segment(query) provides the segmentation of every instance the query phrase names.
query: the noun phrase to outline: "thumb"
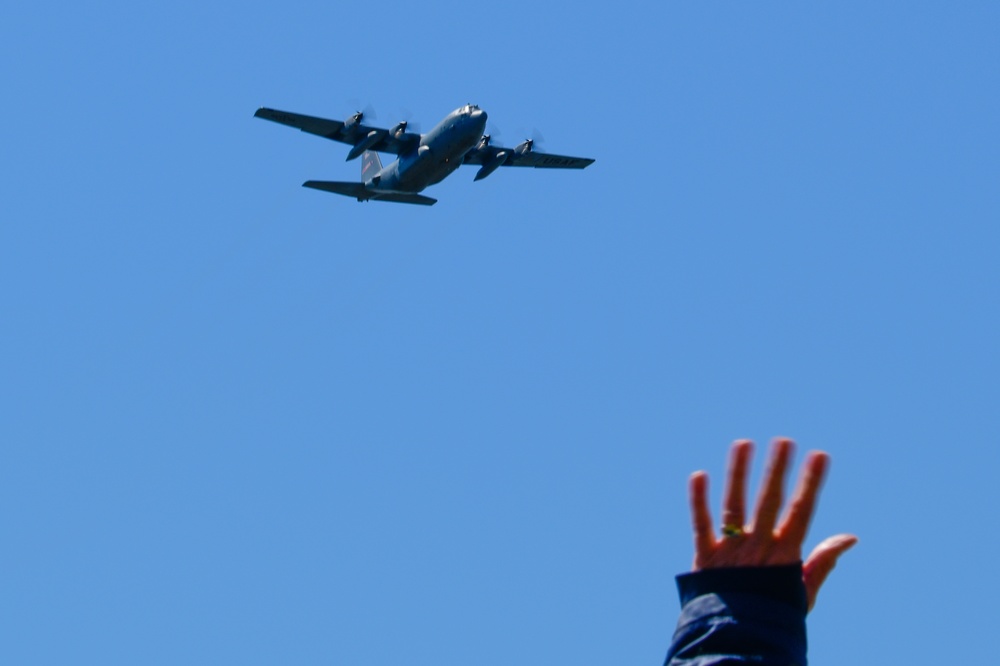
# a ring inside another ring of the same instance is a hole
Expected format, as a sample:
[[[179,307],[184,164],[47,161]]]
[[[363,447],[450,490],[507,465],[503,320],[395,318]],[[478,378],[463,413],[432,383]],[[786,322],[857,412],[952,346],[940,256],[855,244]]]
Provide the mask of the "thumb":
[[[838,558],[858,542],[858,537],[848,534],[841,534],[826,539],[814,548],[803,565],[803,577],[807,595],[808,607],[811,611],[815,603],[819,590],[829,574],[835,568]]]

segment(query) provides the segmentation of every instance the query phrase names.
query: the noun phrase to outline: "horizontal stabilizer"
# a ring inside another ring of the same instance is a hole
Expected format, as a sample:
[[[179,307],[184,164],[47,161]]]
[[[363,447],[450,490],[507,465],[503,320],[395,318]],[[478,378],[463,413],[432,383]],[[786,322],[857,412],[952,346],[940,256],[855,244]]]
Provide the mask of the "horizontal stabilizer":
[[[363,183],[359,182],[323,181],[310,180],[304,183],[302,186],[326,191],[356,198],[360,201],[366,200],[370,198],[370,194],[365,187]]]
[[[411,193],[388,193],[366,188],[364,184],[359,182],[321,181],[309,180],[302,186],[352,197],[360,201],[374,200],[423,205],[432,205],[438,201],[433,198]]]

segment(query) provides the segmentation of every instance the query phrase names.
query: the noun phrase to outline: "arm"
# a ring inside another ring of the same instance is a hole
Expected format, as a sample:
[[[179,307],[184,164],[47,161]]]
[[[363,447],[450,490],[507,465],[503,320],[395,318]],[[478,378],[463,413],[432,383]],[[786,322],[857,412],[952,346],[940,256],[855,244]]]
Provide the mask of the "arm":
[[[801,564],[801,549],[830,458],[823,452],[812,452],[806,458],[795,495],[778,522],[783,483],[794,445],[788,440],[775,441],[752,522],[746,522],[744,500],[752,444],[747,441],[736,442],[731,449],[723,509],[723,537],[716,537],[707,500],[708,478],[704,471],[693,474],[690,481],[690,497],[696,554],[691,572],[677,577],[683,609],[666,661],[668,666],[711,666],[749,662],[775,666],[806,665],[805,615],[814,603],[819,589],[841,555],[858,541],[853,535],[842,534],[823,541]]]

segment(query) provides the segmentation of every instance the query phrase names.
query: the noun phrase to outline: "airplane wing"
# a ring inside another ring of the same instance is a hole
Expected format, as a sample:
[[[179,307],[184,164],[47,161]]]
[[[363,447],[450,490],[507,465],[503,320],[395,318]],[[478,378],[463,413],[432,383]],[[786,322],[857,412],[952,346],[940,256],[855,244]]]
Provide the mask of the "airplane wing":
[[[539,168],[561,168],[582,169],[592,164],[595,160],[591,158],[586,158],[566,156],[531,151],[517,156],[514,159],[508,166],[521,166]]]
[[[388,130],[365,125],[360,122],[351,123],[261,107],[255,112],[254,116],[296,128],[309,133],[353,146],[365,141],[367,149],[385,153],[402,154],[413,148],[420,138],[419,134],[404,131],[394,134]]]
[[[595,160],[590,158],[573,157],[533,151],[529,148],[521,151],[523,144],[515,148],[507,148],[490,145],[478,147],[467,153],[464,160],[464,164],[489,165],[499,160],[504,160],[499,166],[516,166],[540,168],[559,168],[582,169],[592,164]]]

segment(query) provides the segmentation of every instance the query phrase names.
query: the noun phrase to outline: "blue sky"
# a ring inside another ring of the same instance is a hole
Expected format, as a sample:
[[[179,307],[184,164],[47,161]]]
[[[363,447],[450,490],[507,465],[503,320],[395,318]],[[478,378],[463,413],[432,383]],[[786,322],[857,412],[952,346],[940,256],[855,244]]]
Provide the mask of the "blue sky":
[[[833,455],[832,472],[808,546],[833,533],[852,530],[862,538],[831,578],[810,620],[811,664],[993,662],[997,477],[1000,200],[1000,7],[994,2],[686,3],[380,3],[192,3],[5,4],[0,11],[0,132],[0,531],[0,662],[14,664],[392,664],[658,664],[678,613],[672,578],[691,562],[684,482],[695,468],[714,474],[716,507],[726,447],[733,438],[787,435]],[[597,158],[585,172],[504,169],[478,184],[465,168],[428,192],[441,200],[432,208],[357,202],[299,187],[307,179],[356,180],[343,146],[251,117],[261,105],[338,119],[370,102],[385,126],[407,115],[428,129],[454,107],[480,103],[509,146],[537,127],[550,151]]]

